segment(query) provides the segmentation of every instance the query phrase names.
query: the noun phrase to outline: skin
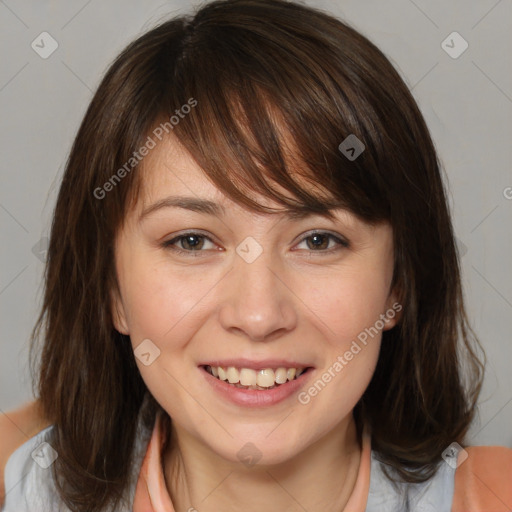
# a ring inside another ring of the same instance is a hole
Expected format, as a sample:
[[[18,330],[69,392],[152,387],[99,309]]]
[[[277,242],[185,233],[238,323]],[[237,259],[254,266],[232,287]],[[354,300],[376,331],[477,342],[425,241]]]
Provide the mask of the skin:
[[[148,338],[162,351],[149,367],[136,360],[146,385],[172,419],[171,443],[163,458],[165,481],[176,510],[185,511],[193,507],[202,512],[246,510],[342,511],[353,489],[360,461],[360,451],[352,411],[372,377],[380,351],[381,333],[377,335],[305,406],[293,395],[279,404],[255,409],[235,405],[219,396],[200,374],[199,362],[230,357],[258,359],[278,357],[304,362],[315,368],[304,391],[326,372],[365,328],[372,326],[397,300],[390,289],[393,266],[392,229],[387,223],[372,227],[343,210],[336,210],[336,222],[316,215],[295,222],[281,214],[262,214],[251,212],[234,203],[216,188],[176,140],[162,142],[144,159],[144,191],[116,237],[116,265],[120,294],[113,295],[114,325],[119,332],[129,335],[134,348]],[[139,222],[139,216],[144,209],[170,194],[206,198],[224,205],[227,212],[223,218],[177,208],[159,208]],[[263,247],[262,255],[249,264],[234,250],[249,235]],[[189,253],[180,255],[161,244],[196,229],[208,238],[197,238],[200,255],[183,239],[173,245]],[[257,464],[248,468],[236,457],[239,450],[249,441],[263,454]],[[348,249],[327,237],[319,250],[308,236],[314,228],[350,241]],[[384,330],[395,326],[400,314],[387,321]],[[256,197],[262,205],[283,208],[261,197]]]

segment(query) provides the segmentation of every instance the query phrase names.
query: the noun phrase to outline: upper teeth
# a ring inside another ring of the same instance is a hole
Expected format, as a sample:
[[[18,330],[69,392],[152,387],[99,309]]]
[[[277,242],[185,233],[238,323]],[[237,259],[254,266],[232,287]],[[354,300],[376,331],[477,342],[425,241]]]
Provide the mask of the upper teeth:
[[[230,384],[235,384],[239,383],[244,386],[253,386],[257,385],[261,387],[270,387],[276,384],[283,384],[288,380],[290,381],[299,376],[304,372],[305,368],[286,368],[282,367],[275,369],[268,368],[257,371],[249,368],[244,368],[226,367],[228,368],[207,366],[206,369],[214,376],[222,380],[227,380]]]

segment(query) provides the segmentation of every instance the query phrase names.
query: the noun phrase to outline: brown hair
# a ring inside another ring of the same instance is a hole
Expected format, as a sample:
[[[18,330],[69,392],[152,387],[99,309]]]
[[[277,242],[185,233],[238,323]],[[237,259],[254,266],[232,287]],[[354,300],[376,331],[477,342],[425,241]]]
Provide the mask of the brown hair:
[[[234,200],[254,210],[269,212],[248,197],[249,190],[259,192],[292,210],[327,213],[331,207],[343,206],[368,223],[391,222],[395,252],[393,283],[404,310],[399,324],[384,333],[376,374],[354,411],[359,428],[366,421],[372,426],[372,447],[399,479],[421,482],[435,474],[442,451],[455,440],[462,444],[474,413],[484,368],[476,353],[480,346],[466,316],[453,231],[438,159],[428,129],[408,88],[383,53],[354,29],[322,11],[284,0],[224,0],[207,3],[193,16],[183,16],[163,23],[132,42],[111,65],[93,97],[71,149],[54,214],[46,269],[44,303],[32,336],[31,363],[35,366],[36,341],[44,330],[38,372],[38,394],[49,421],[54,425],[52,445],[60,455],[52,467],[60,496],[72,511],[97,511],[119,502],[128,484],[137,417],[149,394],[136,365],[130,339],[113,328],[110,294],[118,289],[114,264],[114,240],[128,210],[138,196],[144,175],[141,166],[125,166],[163,121],[218,188]],[[366,146],[362,154],[352,161],[337,148],[352,133]],[[192,99],[197,103],[176,125],[168,123],[169,116]],[[150,398],[146,424],[150,425],[160,405]],[[278,194],[271,183],[280,183],[294,198]],[[311,185],[298,185],[298,174]]]

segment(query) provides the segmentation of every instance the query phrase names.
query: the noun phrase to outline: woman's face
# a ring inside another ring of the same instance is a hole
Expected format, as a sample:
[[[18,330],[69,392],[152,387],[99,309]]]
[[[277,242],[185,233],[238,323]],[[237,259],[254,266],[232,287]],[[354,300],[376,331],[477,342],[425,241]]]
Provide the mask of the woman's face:
[[[207,178],[185,150],[174,141],[161,142],[143,161],[144,194],[128,217],[116,241],[116,265],[121,295],[114,297],[114,323],[117,330],[130,336],[141,375],[153,396],[170,415],[174,425],[226,460],[238,462],[245,451],[257,450],[262,463],[276,463],[290,459],[348,419],[372,377],[380,349],[381,331],[395,326],[400,308],[390,292],[393,264],[392,230],[387,223],[373,228],[347,212],[337,209],[335,221],[316,215],[294,220],[283,214],[257,214],[244,209],[227,198]],[[257,382],[266,389],[241,389],[207,373],[205,366],[223,366],[231,380],[243,379],[241,383]],[[209,201],[217,205],[216,212],[171,206],[171,196],[195,201]],[[293,377],[293,368],[310,368],[298,378],[268,390],[275,380]],[[278,208],[277,204],[259,198],[261,203]],[[312,236],[313,229],[323,234]]]

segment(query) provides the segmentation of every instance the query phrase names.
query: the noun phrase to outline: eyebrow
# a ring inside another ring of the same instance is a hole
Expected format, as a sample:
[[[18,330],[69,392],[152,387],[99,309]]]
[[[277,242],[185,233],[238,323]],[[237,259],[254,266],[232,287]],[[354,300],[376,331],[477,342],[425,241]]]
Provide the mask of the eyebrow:
[[[226,215],[226,208],[222,205],[206,199],[181,196],[169,196],[158,201],[144,209],[139,218],[139,222],[154,212],[164,208],[179,208],[200,213],[221,217]],[[333,214],[328,212],[323,212],[315,211],[305,208],[301,209],[289,209],[282,212],[288,220],[300,220],[312,216],[320,216],[331,219]]]

